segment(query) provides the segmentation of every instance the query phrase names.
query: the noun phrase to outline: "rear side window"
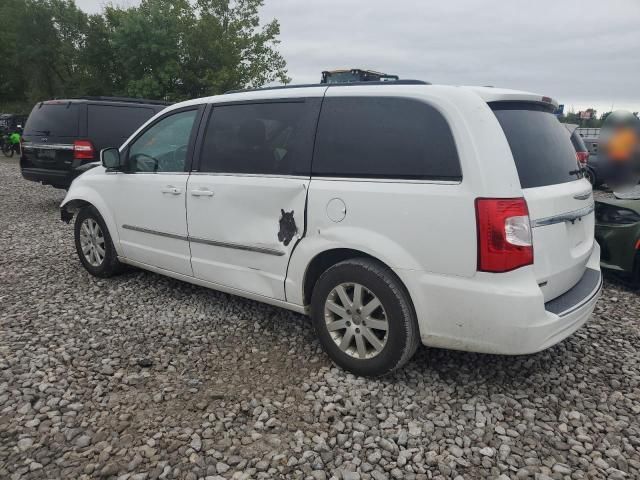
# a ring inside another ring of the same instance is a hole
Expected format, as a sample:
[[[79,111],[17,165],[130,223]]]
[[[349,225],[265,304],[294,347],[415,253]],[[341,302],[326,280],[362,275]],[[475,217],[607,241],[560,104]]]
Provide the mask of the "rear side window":
[[[88,107],[88,137],[98,145],[105,147],[118,147],[136,130],[155,113],[151,108],[103,105],[90,105]]]
[[[69,102],[63,103],[44,103],[36,105],[33,109],[27,121],[24,131],[24,135],[34,135],[58,137],[74,137],[78,135],[80,104]]]
[[[420,179],[461,180],[461,170],[455,142],[447,121],[436,109],[422,102],[401,98],[379,97],[331,97],[324,100],[318,128],[312,173],[316,176],[359,177],[398,179]]]
[[[214,107],[206,129],[201,155],[199,172],[254,174],[293,175],[309,175],[313,143],[313,137],[320,103],[320,99],[308,99],[301,101],[222,105]]]
[[[495,102],[490,104],[505,134],[513,155],[522,188],[531,188],[570,182],[583,177],[577,163],[576,152],[564,127],[553,114],[551,109],[543,105],[528,102]]]

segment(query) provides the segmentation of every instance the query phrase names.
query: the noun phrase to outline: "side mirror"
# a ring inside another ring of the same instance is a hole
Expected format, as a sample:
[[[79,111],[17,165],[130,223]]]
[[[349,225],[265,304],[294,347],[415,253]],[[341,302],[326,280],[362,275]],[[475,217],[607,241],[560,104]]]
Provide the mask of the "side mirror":
[[[121,170],[121,163],[120,156],[118,148],[107,148],[100,151],[100,159],[103,166],[108,170]]]

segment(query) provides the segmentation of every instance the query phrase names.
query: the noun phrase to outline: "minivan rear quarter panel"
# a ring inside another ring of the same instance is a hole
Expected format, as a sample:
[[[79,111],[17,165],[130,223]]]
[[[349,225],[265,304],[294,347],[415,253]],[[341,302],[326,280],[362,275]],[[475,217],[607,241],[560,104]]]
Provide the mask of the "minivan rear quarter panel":
[[[312,177],[308,199],[308,223],[306,235],[293,252],[287,277],[287,301],[303,304],[302,280],[308,264],[317,255],[332,248],[352,248],[369,254],[393,268],[420,271],[449,276],[474,277],[477,269],[477,244],[474,199],[483,194],[506,197],[523,196],[508,145],[493,112],[483,100],[473,93],[452,87],[406,88],[385,87],[384,92],[375,87],[356,86],[347,89],[334,88],[327,91],[326,98],[345,96],[375,96],[411,98],[435,108],[447,122],[456,145],[462,176],[458,181],[367,178]],[[336,199],[344,204],[344,219],[337,222],[329,218],[328,210]]]

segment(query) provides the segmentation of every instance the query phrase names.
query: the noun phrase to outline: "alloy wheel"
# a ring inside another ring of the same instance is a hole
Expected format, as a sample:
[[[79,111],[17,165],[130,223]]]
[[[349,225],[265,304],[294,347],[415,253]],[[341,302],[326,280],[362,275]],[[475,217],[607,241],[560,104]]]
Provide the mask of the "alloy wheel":
[[[83,255],[87,262],[94,267],[99,267],[103,262],[106,254],[105,247],[105,238],[99,224],[92,218],[86,218],[82,223],[80,229],[80,242]]]
[[[357,359],[369,359],[375,357],[382,352],[388,337],[389,323],[384,307],[376,295],[361,284],[355,283],[342,283],[331,290],[325,302],[324,315],[327,329],[335,344],[346,354]]]

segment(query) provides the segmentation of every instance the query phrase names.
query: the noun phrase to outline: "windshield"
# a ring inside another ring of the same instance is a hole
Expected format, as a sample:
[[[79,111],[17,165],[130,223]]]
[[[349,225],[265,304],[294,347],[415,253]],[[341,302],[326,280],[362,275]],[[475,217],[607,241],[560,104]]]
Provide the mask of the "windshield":
[[[534,103],[520,102],[495,102],[490,105],[494,112],[504,132],[510,146],[518,172],[522,188],[530,188],[570,182],[583,177],[581,171],[577,163],[576,152],[564,127],[558,121],[548,107]]]

